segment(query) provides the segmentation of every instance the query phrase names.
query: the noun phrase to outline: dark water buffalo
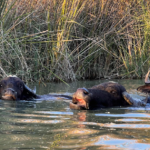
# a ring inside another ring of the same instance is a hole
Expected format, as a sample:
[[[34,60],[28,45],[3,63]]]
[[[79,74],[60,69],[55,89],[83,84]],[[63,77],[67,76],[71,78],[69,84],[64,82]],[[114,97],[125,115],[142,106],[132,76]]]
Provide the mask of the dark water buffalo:
[[[50,99],[60,97],[68,99],[72,99],[73,98],[67,95],[49,95],[51,94],[43,95],[38,95],[28,87],[26,86],[22,80],[17,77],[12,76],[4,78],[0,82],[0,99],[7,100],[26,100],[41,99],[39,100]]]
[[[150,69],[146,75],[145,80],[145,85],[138,87],[137,90],[141,92],[150,94],[150,82],[149,77]]]
[[[70,104],[70,108],[73,109],[90,109],[88,110],[103,108],[118,106],[130,106],[128,105],[137,106],[145,106],[147,101],[147,98],[143,100],[140,100],[134,99],[127,93],[125,88],[121,85],[117,83],[113,82],[105,82],[107,83],[103,83],[88,89],[84,88],[80,88],[73,94],[73,98],[71,103]]]

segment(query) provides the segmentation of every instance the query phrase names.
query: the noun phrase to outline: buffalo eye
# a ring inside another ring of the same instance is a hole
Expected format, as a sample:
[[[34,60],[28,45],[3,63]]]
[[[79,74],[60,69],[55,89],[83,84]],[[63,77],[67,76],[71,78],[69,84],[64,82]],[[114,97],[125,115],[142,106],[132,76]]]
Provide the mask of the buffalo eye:
[[[116,94],[116,91],[112,90],[114,91],[111,91],[112,94]]]
[[[83,92],[86,96],[88,93],[87,91],[83,91]]]
[[[20,85],[20,88],[23,89],[23,87],[24,86]]]
[[[2,83],[0,86],[1,87],[2,87]]]

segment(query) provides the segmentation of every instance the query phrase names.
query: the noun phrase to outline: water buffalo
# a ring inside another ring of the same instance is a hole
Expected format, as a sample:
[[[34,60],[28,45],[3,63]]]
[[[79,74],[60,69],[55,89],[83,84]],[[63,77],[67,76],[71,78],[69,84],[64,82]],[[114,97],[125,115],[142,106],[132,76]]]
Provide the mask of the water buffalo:
[[[138,87],[137,90],[141,92],[150,94],[150,82],[149,77],[150,69],[146,75],[145,80],[145,85]]]
[[[95,109],[111,107],[118,106],[131,106],[129,105],[136,106],[145,106],[147,102],[147,98],[143,100],[140,100],[134,99],[127,93],[125,88],[121,85],[117,83],[113,82],[107,82],[100,84],[88,89],[84,88],[80,88],[73,94],[73,98],[71,103],[70,104],[70,108],[73,109],[87,109],[91,110]]]
[[[72,99],[73,98],[67,95],[49,95],[51,94],[43,95],[38,95],[32,90],[27,86],[24,83],[20,78],[12,76],[10,76],[5,78],[0,81],[0,99],[7,100],[26,100],[41,99],[42,100],[46,99],[50,99],[54,98],[61,97],[68,99]]]

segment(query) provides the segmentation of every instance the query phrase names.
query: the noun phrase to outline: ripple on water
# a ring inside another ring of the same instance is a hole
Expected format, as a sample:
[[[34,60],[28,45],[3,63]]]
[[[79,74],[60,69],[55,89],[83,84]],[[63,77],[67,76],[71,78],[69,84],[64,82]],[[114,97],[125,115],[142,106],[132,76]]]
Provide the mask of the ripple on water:
[[[73,112],[67,112],[53,111],[34,111],[34,113],[48,114],[52,114],[65,115],[73,115]]]
[[[95,114],[95,116],[103,116],[108,117],[106,116],[111,117],[130,117],[128,118],[132,117],[133,119],[133,117],[140,118],[144,118],[142,117],[146,118],[150,118],[150,114],[144,113],[133,113],[119,114],[104,114],[100,113],[102,114]]]
[[[99,137],[97,141],[97,142],[94,143],[94,145],[99,146],[101,146],[101,148],[116,149],[140,149],[138,150],[150,148],[150,144],[142,143],[138,143],[141,141],[136,140],[122,139],[116,138],[112,136],[109,136],[105,135],[100,137]]]
[[[143,143],[139,140],[125,139],[117,138],[115,135],[111,134],[109,135],[104,135],[92,137],[91,136],[87,136],[83,135],[80,139],[75,138],[73,139],[64,139],[60,141],[59,145],[58,145],[54,148],[69,149],[80,148],[89,149],[89,147],[93,147],[95,149],[145,149],[150,148],[150,144],[144,143]]]

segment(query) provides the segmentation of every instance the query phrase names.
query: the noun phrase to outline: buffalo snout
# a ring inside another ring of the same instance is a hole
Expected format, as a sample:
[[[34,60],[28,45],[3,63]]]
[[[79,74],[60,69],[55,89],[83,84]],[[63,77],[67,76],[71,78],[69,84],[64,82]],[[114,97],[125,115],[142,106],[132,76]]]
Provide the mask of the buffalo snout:
[[[16,100],[17,98],[17,93],[14,89],[10,88],[8,88],[4,90],[2,94],[2,99],[7,100]]]
[[[77,109],[88,109],[89,98],[89,94],[90,94],[88,90],[89,89],[83,88],[78,88],[77,90],[73,95],[73,99],[71,104],[70,105],[72,108],[73,110],[73,107],[77,107]]]

